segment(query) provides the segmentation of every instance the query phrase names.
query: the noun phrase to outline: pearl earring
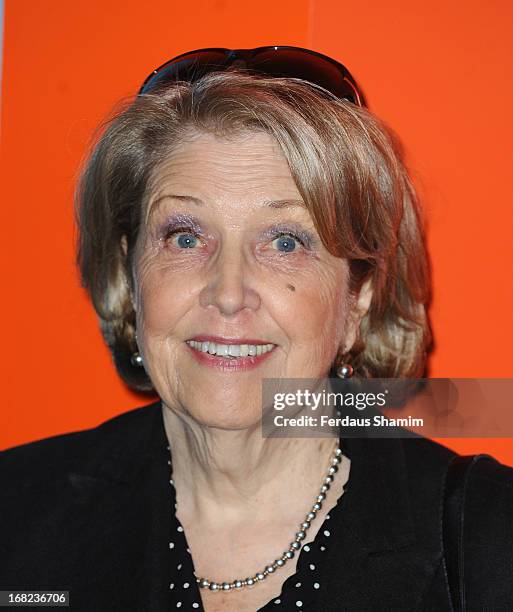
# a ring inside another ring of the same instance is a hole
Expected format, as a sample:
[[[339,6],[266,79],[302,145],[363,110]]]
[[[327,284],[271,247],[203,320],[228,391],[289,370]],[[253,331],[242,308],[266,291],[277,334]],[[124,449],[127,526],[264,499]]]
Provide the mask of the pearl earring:
[[[143,367],[143,361],[142,357],[138,351],[134,351],[136,352],[132,353],[131,358],[130,360],[132,365],[136,367]],[[135,338],[136,344],[138,343],[137,334],[137,332],[135,332]]]
[[[135,351],[131,356],[131,362],[133,366],[143,366],[143,361],[142,357],[139,352]]]
[[[353,375],[354,371],[354,368],[349,364],[344,363],[337,370],[337,376],[340,378],[349,378]]]

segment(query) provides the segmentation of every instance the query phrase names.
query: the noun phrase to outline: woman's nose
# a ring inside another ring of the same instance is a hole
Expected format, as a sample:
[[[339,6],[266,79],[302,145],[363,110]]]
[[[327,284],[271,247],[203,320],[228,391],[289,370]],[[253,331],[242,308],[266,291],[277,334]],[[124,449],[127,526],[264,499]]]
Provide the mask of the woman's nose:
[[[200,294],[200,305],[204,307],[214,306],[224,315],[233,315],[246,308],[256,310],[260,304],[260,297],[252,283],[252,275],[242,253],[234,247],[222,249],[209,271],[207,281]]]

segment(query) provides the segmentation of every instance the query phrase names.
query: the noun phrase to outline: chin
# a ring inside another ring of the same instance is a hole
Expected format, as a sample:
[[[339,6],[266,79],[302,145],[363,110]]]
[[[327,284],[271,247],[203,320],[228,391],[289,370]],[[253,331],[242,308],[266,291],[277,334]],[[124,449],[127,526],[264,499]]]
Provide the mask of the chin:
[[[260,406],[256,405],[249,409],[241,409],[242,402],[235,407],[227,407],[223,410],[223,401],[210,399],[207,403],[202,402],[200,406],[220,406],[220,408],[205,410],[204,408],[196,410],[192,403],[187,407],[189,415],[201,426],[232,430],[240,430],[257,427],[261,427],[262,411]]]

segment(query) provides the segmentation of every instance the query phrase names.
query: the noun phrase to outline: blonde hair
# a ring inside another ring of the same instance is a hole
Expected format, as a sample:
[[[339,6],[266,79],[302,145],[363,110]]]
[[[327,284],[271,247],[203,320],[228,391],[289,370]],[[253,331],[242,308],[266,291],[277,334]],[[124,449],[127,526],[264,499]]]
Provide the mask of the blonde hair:
[[[426,311],[430,296],[430,276],[421,211],[396,138],[387,126],[366,109],[333,97],[304,81],[260,76],[235,68],[207,74],[193,83],[179,82],[123,102],[99,128],[81,170],[75,197],[78,230],[77,261],[83,287],[87,288],[99,318],[103,335],[111,350],[118,373],[131,388],[148,393],[155,390],[143,368],[132,366],[130,358],[135,349],[135,313],[132,305],[134,248],[154,177],[167,157],[193,130],[225,137],[243,131],[265,131],[275,138],[287,160],[293,177],[326,248],[334,255],[350,260],[350,290],[357,293],[363,281],[370,277],[373,289],[371,305],[361,322],[358,337],[348,354],[338,354],[333,367],[342,362],[351,363],[359,377],[421,377],[425,372],[427,351],[432,339]],[[127,237],[128,252],[126,257],[120,245],[123,234]]]

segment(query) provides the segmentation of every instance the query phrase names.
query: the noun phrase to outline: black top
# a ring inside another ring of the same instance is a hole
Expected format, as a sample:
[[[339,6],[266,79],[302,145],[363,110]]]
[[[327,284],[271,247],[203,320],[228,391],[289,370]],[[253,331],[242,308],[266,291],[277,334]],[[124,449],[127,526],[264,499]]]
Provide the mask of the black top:
[[[186,542],[177,538],[179,524],[173,518],[166,434],[160,401],[118,415],[95,428],[30,443],[0,453],[0,590],[70,590],[71,610],[82,612],[123,611],[166,612],[175,609],[179,600],[191,610],[199,591],[192,579],[192,560],[182,552]],[[341,447],[351,460],[349,486],[319,532],[318,550],[301,551],[297,576],[284,582],[282,604],[268,603],[264,609],[298,610],[293,593],[304,585],[301,600],[309,612],[451,610],[442,548],[441,519],[444,479],[448,462],[456,454],[442,445],[421,437],[400,439],[343,438]],[[513,610],[512,552],[513,548],[513,469],[490,460],[476,464],[466,491],[465,546],[465,576],[468,610]],[[316,569],[318,588],[307,577]],[[177,593],[187,593],[188,599],[177,599]],[[317,563],[308,559],[317,553]]]
[[[337,537],[336,528],[342,517],[344,496],[349,488],[349,481],[344,486],[344,492],[338,499],[335,505],[326,516],[313,541],[307,537],[299,553],[295,573],[287,578],[282,585],[280,594],[258,610],[260,612],[291,610],[319,610],[318,594],[325,575],[324,567],[328,551]],[[194,575],[194,564],[187,543],[185,531],[176,515],[172,512],[169,544],[172,572],[169,585],[172,609],[193,610],[203,611],[199,588]],[[172,462],[168,459],[170,473],[171,507],[176,509],[176,493],[172,477]],[[288,542],[293,541],[293,531],[289,540],[285,538],[283,542],[283,550],[288,549]],[[270,551],[269,562],[273,561],[275,557],[271,558],[273,551]],[[276,558],[283,551],[275,550]],[[258,588],[258,585],[243,588]],[[169,447],[165,448],[169,457]],[[246,576],[237,576],[243,580]],[[255,572],[262,569],[255,567]]]

